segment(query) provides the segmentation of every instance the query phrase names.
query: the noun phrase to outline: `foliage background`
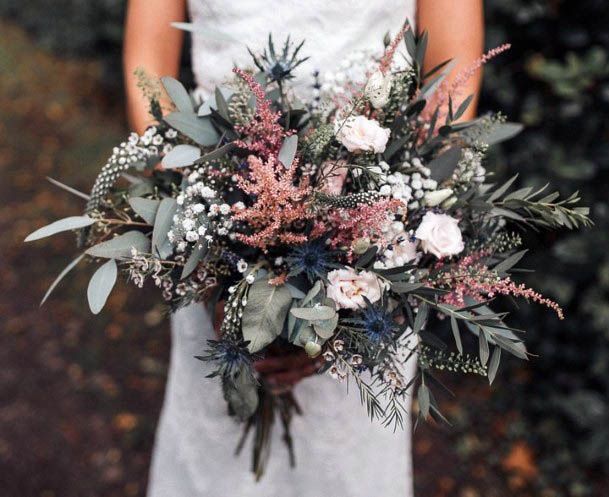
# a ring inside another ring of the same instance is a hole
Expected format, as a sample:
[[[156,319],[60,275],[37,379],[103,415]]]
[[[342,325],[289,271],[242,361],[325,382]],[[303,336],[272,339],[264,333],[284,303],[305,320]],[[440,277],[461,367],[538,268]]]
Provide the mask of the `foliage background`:
[[[0,478],[4,483],[0,495],[21,496],[143,495],[154,429],[162,399],[169,342],[161,308],[124,287],[110,300],[108,311],[92,320],[82,299],[87,274],[82,274],[61,289],[44,310],[38,311],[36,303],[73,248],[68,236],[48,244],[25,247],[19,243],[31,229],[59,216],[72,214],[81,207],[40,180],[49,174],[85,190],[113,144],[124,137],[120,64],[124,0],[2,0],[0,7],[0,164],[2,175],[0,215],[0,316],[0,361]],[[609,9],[605,0],[487,0],[487,45],[512,42],[512,51],[487,67],[481,109],[502,108],[511,119],[524,122],[529,128],[491,158],[500,178],[519,172],[521,184],[539,184],[545,177],[565,193],[579,188],[586,203],[591,204],[595,228],[572,234],[531,237],[537,248],[525,261],[539,270],[526,278],[566,306],[568,320],[560,323],[542,308],[522,306],[522,327],[529,329],[529,345],[540,356],[526,364],[508,360],[492,393],[476,377],[453,383],[458,400],[443,399],[455,426],[448,432],[436,427],[422,426],[415,436],[416,481],[418,496],[494,497],[512,496],[573,497],[600,496],[609,493],[609,148]]]

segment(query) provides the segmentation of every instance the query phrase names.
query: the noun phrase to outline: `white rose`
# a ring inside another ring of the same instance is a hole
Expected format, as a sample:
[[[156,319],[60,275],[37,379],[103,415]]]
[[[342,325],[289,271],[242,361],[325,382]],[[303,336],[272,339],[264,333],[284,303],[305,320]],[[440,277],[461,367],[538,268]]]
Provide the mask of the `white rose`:
[[[458,254],[464,249],[464,245],[461,232],[458,226],[458,220],[445,214],[438,214],[431,212],[427,212],[423,218],[421,223],[415,233],[415,237],[421,240],[421,246],[425,252],[430,252],[439,258]]]
[[[384,152],[390,134],[390,130],[386,128],[382,128],[376,120],[370,120],[362,116],[351,116],[338,125],[337,139],[351,152],[358,151],[372,151],[376,153],[380,153]]]
[[[425,193],[425,204],[428,206],[433,207],[438,205],[448,198],[453,194],[453,189],[449,188],[442,189]]]
[[[392,79],[390,75],[385,76],[381,71],[377,71],[372,74],[367,83],[364,91],[366,96],[374,108],[377,109],[384,107],[387,103],[389,98],[392,84]]]
[[[327,290],[327,296],[336,302],[338,308],[349,309],[358,309],[366,306],[364,296],[371,302],[376,302],[380,299],[385,288],[385,285],[374,273],[367,271],[356,272],[353,268],[344,269],[334,270],[328,273],[328,279],[330,283]]]

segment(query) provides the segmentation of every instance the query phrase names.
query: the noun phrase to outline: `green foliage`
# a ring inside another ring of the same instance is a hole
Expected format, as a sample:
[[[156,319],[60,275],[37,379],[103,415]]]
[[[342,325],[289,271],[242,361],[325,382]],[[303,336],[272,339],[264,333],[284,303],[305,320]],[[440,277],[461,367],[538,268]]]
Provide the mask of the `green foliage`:
[[[527,329],[527,347],[537,356],[526,364],[530,380],[524,383],[510,382],[495,394],[516,403],[525,417],[520,432],[535,444],[541,474],[537,481],[540,491],[555,491],[547,495],[576,495],[585,496],[598,495],[589,476],[609,471],[609,427],[605,421],[609,412],[609,317],[607,313],[609,282],[606,276],[609,265],[609,205],[606,192],[609,185],[609,79],[607,62],[609,51],[608,13],[606,3],[600,0],[584,0],[580,2],[514,1],[491,0],[485,3],[488,22],[487,43],[493,47],[504,41],[512,43],[512,49],[503,56],[501,64],[491,64],[486,68],[482,109],[502,108],[510,119],[526,123],[527,127],[520,136],[504,145],[504,154],[494,157],[505,179],[517,172],[519,187],[540,187],[547,181],[563,194],[577,189],[584,203],[592,206],[591,217],[596,226],[570,234],[566,231],[560,239],[541,233],[536,236],[537,247],[526,241],[534,256],[529,256],[527,266],[536,266],[536,272],[528,277],[530,282],[557,299],[565,307],[566,321],[548,320],[542,310],[531,307],[522,310],[520,326]],[[502,366],[514,369],[523,365],[506,360]]]

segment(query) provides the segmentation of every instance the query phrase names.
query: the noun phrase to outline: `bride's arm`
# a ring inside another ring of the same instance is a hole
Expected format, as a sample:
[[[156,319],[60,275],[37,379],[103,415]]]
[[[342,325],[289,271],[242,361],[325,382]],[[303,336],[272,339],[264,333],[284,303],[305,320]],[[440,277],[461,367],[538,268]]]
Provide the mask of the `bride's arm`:
[[[418,32],[429,31],[429,43],[424,69],[427,71],[447,59],[456,59],[456,65],[448,79],[453,78],[463,69],[467,68],[482,55],[484,42],[484,25],[483,0],[418,0],[417,9],[417,28]],[[474,100],[464,115],[462,119],[466,120],[475,117],[478,97],[482,76],[480,69],[465,83],[461,90],[462,99],[471,94],[475,94]]]
[[[130,126],[139,133],[143,132],[151,120],[148,110],[148,104],[137,85],[137,80],[133,73],[140,66],[149,74],[154,77],[163,76],[177,76],[179,69],[183,38],[182,31],[171,27],[170,22],[184,21],[186,13],[185,0],[129,0],[127,8],[123,54],[123,63],[125,84],[127,100],[127,113]]]

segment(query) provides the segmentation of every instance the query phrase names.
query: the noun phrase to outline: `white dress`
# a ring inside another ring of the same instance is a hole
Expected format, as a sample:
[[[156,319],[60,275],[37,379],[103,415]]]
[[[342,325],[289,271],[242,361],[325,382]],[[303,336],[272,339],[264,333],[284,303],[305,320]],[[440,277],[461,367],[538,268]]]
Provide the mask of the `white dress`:
[[[177,312],[172,318],[172,346],[168,381],[152,459],[148,497],[407,497],[413,496],[411,449],[411,426],[408,418],[404,431],[395,432],[368,418],[355,386],[339,382],[326,375],[307,378],[295,386],[295,394],[304,410],[303,416],[295,416],[292,424],[297,467],[290,467],[279,421],[274,426],[272,453],[262,480],[256,483],[250,469],[251,446],[247,445],[237,458],[234,453],[242,427],[228,416],[218,380],[205,378],[210,366],[193,358],[204,350],[206,341],[214,336],[210,317],[203,305],[192,305]],[[189,0],[192,21],[204,28],[209,27],[243,41],[244,44],[212,41],[208,37],[193,35],[193,68],[198,81],[205,93],[229,74],[234,62],[249,63],[245,45],[255,48],[263,46],[270,31],[279,43],[289,32],[295,40],[307,39],[301,53],[313,56],[297,72],[308,77],[314,69],[331,70],[340,64],[342,56],[352,50],[380,48],[383,36],[388,30],[394,35],[406,17],[414,19],[414,0],[249,0]],[[409,366],[411,374],[416,366],[414,358]]]

